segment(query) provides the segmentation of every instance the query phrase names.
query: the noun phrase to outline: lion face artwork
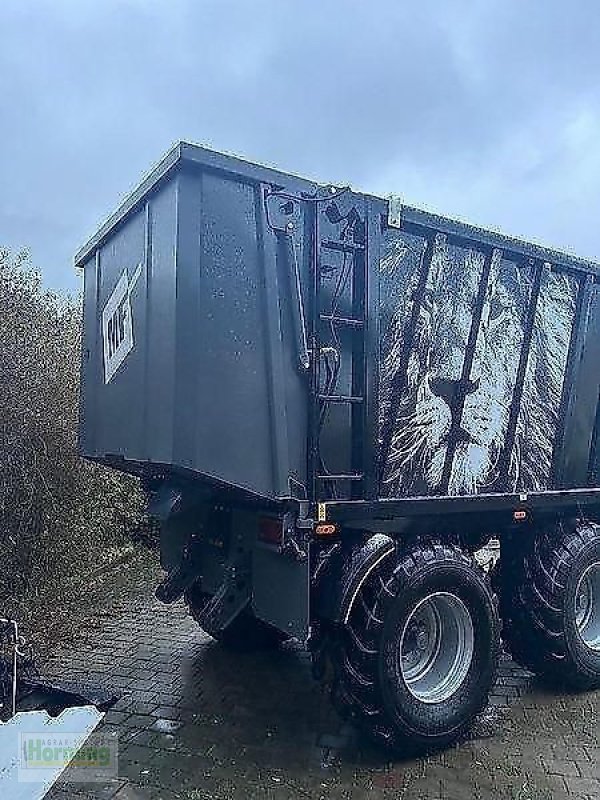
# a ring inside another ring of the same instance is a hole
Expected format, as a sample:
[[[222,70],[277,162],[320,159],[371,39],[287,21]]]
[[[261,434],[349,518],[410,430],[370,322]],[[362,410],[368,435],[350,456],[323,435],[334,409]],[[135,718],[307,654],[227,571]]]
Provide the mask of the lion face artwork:
[[[484,265],[483,254],[450,246],[438,235],[427,277],[417,298],[418,262],[415,241],[400,248],[398,232],[382,261],[382,305],[387,306],[386,333],[382,341],[380,430],[389,429],[386,452],[382,452],[383,470],[382,496],[475,494],[481,492],[545,488],[550,475],[553,443],[574,316],[577,285],[573,279],[544,267],[539,292],[532,337],[511,445],[507,451],[506,443],[533,285],[532,268],[503,259],[500,251],[495,251],[490,264],[470,370],[464,366]]]

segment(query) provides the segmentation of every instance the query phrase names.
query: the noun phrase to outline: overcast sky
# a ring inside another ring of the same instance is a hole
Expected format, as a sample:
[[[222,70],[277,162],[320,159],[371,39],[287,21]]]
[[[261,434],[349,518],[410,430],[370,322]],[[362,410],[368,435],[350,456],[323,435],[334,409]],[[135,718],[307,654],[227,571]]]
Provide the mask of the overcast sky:
[[[398,193],[407,202],[595,257],[600,257],[600,5],[594,0],[577,2],[505,0],[418,2],[393,0],[53,0],[0,0],[0,246],[28,247],[50,287],[76,289],[79,281],[72,268],[72,255],[148,169],[176,140],[187,139],[328,182],[347,184],[379,194]]]

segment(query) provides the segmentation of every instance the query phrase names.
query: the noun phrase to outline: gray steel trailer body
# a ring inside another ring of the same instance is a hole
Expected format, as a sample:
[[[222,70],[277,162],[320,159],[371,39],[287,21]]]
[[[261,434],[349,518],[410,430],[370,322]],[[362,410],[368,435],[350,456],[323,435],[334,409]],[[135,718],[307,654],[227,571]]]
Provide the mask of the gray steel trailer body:
[[[595,534],[587,529],[599,510],[600,271],[595,263],[346,189],[324,186],[190,145],[178,144],[75,257],[85,276],[85,292],[80,445],[83,456],[142,477],[151,495],[151,509],[162,521],[163,564],[169,573],[159,592],[166,602],[185,593],[194,615],[215,636],[259,623],[310,640],[316,654],[344,634],[358,598],[367,593],[375,615],[373,580],[393,580],[405,558],[432,560],[462,583],[460,558],[496,534],[503,541],[503,562],[534,570],[524,544],[553,529],[556,546],[572,535],[584,550],[595,547]],[[466,670],[476,661],[476,632],[467,600],[441,589],[409,613],[406,631],[437,627],[472,649]],[[386,709],[372,663],[353,668],[354,688],[343,664],[337,666],[351,712],[367,720],[369,703],[381,706],[388,743],[405,742],[409,722]],[[586,562],[577,583],[574,604],[590,599],[589,619],[577,623],[578,636],[594,657],[583,672],[596,680],[600,664],[599,568]],[[451,695],[429,685],[417,666],[399,669],[397,685],[408,687],[411,700],[448,707]],[[507,619],[520,619],[509,596],[518,589],[499,568],[495,577]],[[446,680],[448,690],[469,681],[455,664]],[[453,737],[447,732],[422,736],[436,744]],[[487,647],[494,661],[497,636],[493,629]],[[370,653],[380,646],[368,637],[360,642]],[[522,624],[514,621],[515,638],[526,636]],[[520,660],[538,668],[526,651]]]

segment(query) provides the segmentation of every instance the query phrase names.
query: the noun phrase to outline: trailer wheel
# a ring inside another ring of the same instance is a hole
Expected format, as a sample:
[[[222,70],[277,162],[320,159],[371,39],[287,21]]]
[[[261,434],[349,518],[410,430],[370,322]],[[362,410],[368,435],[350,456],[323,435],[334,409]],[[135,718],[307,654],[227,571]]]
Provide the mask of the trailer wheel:
[[[403,754],[426,751],[446,746],[465,733],[475,718],[487,705],[489,692],[494,684],[499,656],[499,622],[492,593],[486,576],[470,557],[456,546],[435,542],[413,546],[410,550],[385,560],[375,574],[370,575],[355,601],[334,657],[335,676],[332,700],[342,714],[353,717],[359,725],[380,742]]]
[[[529,670],[578,690],[600,689],[600,526],[592,523],[581,523],[570,527],[560,527],[537,536],[517,561],[516,568],[501,574],[504,617],[504,637],[514,659]]]
[[[244,610],[223,631],[209,633],[225,649],[238,652],[244,652],[263,649],[272,649],[288,638],[284,633],[254,616],[250,611]],[[202,613],[211,596],[201,590],[197,586],[193,586],[185,593],[185,599],[190,615],[204,630]]]

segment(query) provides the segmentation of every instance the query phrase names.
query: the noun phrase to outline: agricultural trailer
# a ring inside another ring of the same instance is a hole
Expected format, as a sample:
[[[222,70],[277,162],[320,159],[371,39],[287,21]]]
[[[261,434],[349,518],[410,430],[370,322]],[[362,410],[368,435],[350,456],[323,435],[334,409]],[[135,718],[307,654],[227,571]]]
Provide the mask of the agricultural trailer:
[[[514,659],[529,670],[579,691],[600,687],[600,463],[599,432],[600,344],[599,267],[588,261],[343,187],[324,185],[181,142],[158,164],[74,258],[85,282],[80,442],[83,457],[140,477],[149,496],[149,512],[159,520],[164,579],[156,593],[167,604],[182,597],[202,628],[226,646],[272,645],[293,636],[310,648],[316,677],[327,676],[336,707],[377,740],[402,753],[445,746],[463,735],[487,703],[501,652],[500,632]],[[491,572],[479,568],[475,554],[493,538],[500,542],[500,560]]]

